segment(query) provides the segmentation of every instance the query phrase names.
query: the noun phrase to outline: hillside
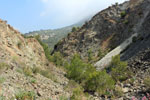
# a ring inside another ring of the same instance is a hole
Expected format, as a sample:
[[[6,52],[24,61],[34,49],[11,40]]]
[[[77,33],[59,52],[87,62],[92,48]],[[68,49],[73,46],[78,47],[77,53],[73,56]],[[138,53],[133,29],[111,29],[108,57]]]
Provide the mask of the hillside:
[[[68,35],[69,32],[71,32],[73,27],[81,27],[85,22],[85,20],[84,20],[82,21],[81,21],[75,24],[65,27],[58,29],[50,30],[52,29],[47,30],[43,30],[30,32],[25,34],[27,36],[31,36],[40,35],[43,42],[47,44],[48,44],[49,47],[53,49],[54,45],[58,42],[60,41],[58,40],[60,40]],[[89,19],[88,17],[87,20]]]
[[[64,96],[69,96],[69,93],[65,92],[64,88],[67,84],[68,80],[64,76],[64,72],[57,68],[51,63],[46,59],[43,48],[42,47],[36,39],[32,38],[27,38],[25,39],[19,32],[15,30],[9,25],[4,21],[0,20],[0,99],[3,100],[13,100],[18,97],[22,95],[35,97],[34,98],[37,100],[45,100],[49,99],[58,100],[61,96],[66,95]],[[29,99],[23,99],[25,100],[31,100],[31,98],[26,97]],[[16,99],[19,100],[24,100],[22,99]]]
[[[72,29],[75,25],[55,30],[47,30],[37,31],[26,34],[27,36],[22,35],[5,21],[0,20],[0,100],[71,100],[148,100],[150,97],[150,30],[150,0],[132,0],[119,4],[113,5],[101,11],[94,16],[82,26],[80,28]],[[52,49],[54,45],[54,50],[50,53],[50,48],[44,43],[48,43]],[[27,37],[32,35],[35,37]]]
[[[63,39],[56,45],[55,45],[53,53],[60,51],[68,61],[74,54],[79,54],[85,62],[94,64],[97,70],[100,71],[107,70],[110,75],[115,70],[110,68],[113,66],[114,68],[119,65],[113,65],[115,63],[120,60],[113,60],[116,55],[121,55],[121,61],[124,61],[128,63],[128,70],[132,72],[131,78],[123,82],[119,81],[116,85],[123,93],[121,97],[115,100],[136,100],[135,98],[139,98],[137,100],[141,100],[144,96],[149,98],[149,86],[150,65],[149,61],[150,57],[149,58],[150,48],[150,34],[149,36],[150,30],[149,31],[150,24],[150,0],[132,0],[124,2],[123,4],[116,4],[111,6],[95,15],[91,20],[83,25],[80,29],[75,32],[70,33],[67,37]],[[118,74],[122,78],[121,73],[124,73],[125,70],[121,70],[124,64],[120,65],[120,75]],[[116,71],[117,74],[119,72],[119,68]],[[128,76],[128,74],[125,75]],[[121,95],[121,91],[120,94]]]
[[[99,57],[98,56],[99,51],[103,52],[106,51],[110,51],[119,45],[125,40],[131,36],[132,34],[137,33],[135,29],[138,27],[137,25],[141,20],[144,15],[144,10],[145,12],[146,7],[143,7],[144,4],[138,3],[142,0],[131,0],[130,2],[126,2],[122,4],[116,4],[112,6],[111,6],[95,15],[92,19],[81,27],[78,31],[74,32],[67,37],[62,40],[59,44],[55,45],[54,52],[56,51],[60,51],[65,57],[70,56],[74,54],[74,53],[78,53],[84,58],[86,58],[89,50],[92,51],[92,52],[95,57]]]

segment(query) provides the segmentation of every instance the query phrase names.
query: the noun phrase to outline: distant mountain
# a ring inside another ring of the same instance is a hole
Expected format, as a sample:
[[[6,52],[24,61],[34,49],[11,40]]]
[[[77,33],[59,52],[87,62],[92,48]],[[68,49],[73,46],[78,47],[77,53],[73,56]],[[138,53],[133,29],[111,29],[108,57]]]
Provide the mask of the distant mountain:
[[[87,20],[88,22],[91,17],[88,17],[75,24],[61,28],[52,30],[51,29],[45,30],[35,31],[24,34],[27,36],[31,36],[40,35],[42,41],[46,43],[47,43],[50,48],[53,48],[56,43],[58,43],[58,41],[67,36],[69,32],[71,32],[73,27],[81,27]]]

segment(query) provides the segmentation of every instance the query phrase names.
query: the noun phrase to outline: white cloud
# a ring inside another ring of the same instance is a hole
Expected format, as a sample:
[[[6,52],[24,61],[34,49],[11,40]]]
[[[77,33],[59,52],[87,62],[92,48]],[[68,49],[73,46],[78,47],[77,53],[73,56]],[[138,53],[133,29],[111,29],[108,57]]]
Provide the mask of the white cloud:
[[[41,0],[41,1],[44,5],[45,8],[43,12],[42,11],[40,15],[41,17],[46,16],[51,16],[56,15],[57,21],[62,22],[73,23],[77,22],[86,17],[100,11],[101,10],[117,2],[120,3],[126,0]]]

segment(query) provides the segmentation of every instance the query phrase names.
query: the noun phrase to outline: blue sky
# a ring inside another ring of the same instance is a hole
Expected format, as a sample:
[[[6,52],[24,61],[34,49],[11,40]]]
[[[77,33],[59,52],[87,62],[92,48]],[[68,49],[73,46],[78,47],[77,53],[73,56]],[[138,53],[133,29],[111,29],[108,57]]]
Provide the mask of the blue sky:
[[[126,0],[0,0],[0,18],[4,20],[7,20],[9,24],[10,24],[15,28],[23,33],[25,33],[31,31],[43,29],[54,29],[59,28],[70,25],[76,23],[85,18],[91,15],[93,15],[100,11],[101,10],[117,2],[121,3],[122,2]]]

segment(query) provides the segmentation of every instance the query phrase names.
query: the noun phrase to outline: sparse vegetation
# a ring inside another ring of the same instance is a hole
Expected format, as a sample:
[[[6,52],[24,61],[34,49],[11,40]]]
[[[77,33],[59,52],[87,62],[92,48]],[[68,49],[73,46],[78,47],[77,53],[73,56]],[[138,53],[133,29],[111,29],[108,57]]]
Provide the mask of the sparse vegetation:
[[[111,65],[110,69],[111,67],[110,71],[111,69],[111,74],[114,80],[117,81],[123,81],[127,79],[129,77],[130,73],[128,72],[131,72],[127,70],[127,62],[120,61],[120,55],[118,55],[114,57],[113,56],[112,61],[110,67]]]
[[[9,68],[9,65],[5,63],[0,63],[0,74],[4,71],[2,70]]]
[[[39,35],[35,36],[35,37],[41,45],[43,47],[45,54],[46,58],[50,61],[52,61],[52,56],[50,54],[51,50],[49,49],[48,45],[42,42],[40,38],[40,35]]]
[[[63,57],[60,52],[55,52],[52,57],[52,60],[50,61],[52,61],[58,66],[63,66],[64,62]]]
[[[93,58],[92,59],[93,55],[92,50],[90,48],[88,51],[88,61],[91,61]]]
[[[32,76],[33,73],[31,68],[26,66],[27,67],[23,67],[23,73],[27,76]]]
[[[5,78],[4,77],[0,77],[0,84],[2,84],[5,80]]]
[[[31,77],[30,83],[36,83],[36,79],[32,78]]]
[[[117,86],[116,85],[114,92],[115,97],[122,97],[123,96],[123,92],[121,87]]]
[[[63,66],[64,60],[63,62],[63,57],[60,52],[56,52],[52,55],[50,55],[51,51],[51,50],[48,46],[48,45],[44,43],[40,40],[40,36],[38,36],[40,35],[36,36],[36,38],[39,42],[43,48],[45,53],[45,55],[49,61],[53,62],[58,66]]]
[[[146,77],[144,80],[144,83],[147,88],[150,89],[150,77]]]
[[[35,100],[35,93],[31,91],[29,92],[23,91],[19,91],[21,92],[18,92],[15,96],[16,99],[19,100]]]
[[[79,28],[80,27],[73,27],[71,32],[76,32]]]
[[[98,55],[99,59],[103,58],[109,51],[110,50],[105,50],[105,51],[100,49],[98,53]]]
[[[18,48],[20,49],[22,44],[21,44],[20,40],[17,44]]]
[[[128,20],[124,20],[123,23],[123,24],[127,24],[126,25],[130,22]]]
[[[137,37],[135,35],[132,39],[132,41],[134,44],[137,40]]]
[[[73,90],[73,96],[72,94],[71,100],[82,100],[84,96],[83,89],[82,87],[78,87]]]
[[[60,99],[58,100],[67,100],[69,99],[65,96],[60,96]]]
[[[6,100],[5,97],[6,96],[0,95],[0,100]]]
[[[122,11],[121,14],[121,18],[124,18],[126,16],[126,12],[124,11]]]
[[[95,91],[99,93],[100,95],[104,94],[107,90],[112,89],[113,89],[115,83],[111,77],[111,76],[106,73],[106,71],[96,71],[96,69],[90,64],[84,63],[81,59],[79,55],[75,55],[72,59],[71,62],[67,68],[68,68],[67,71],[67,77],[70,79],[74,80],[82,86],[87,91]]]

